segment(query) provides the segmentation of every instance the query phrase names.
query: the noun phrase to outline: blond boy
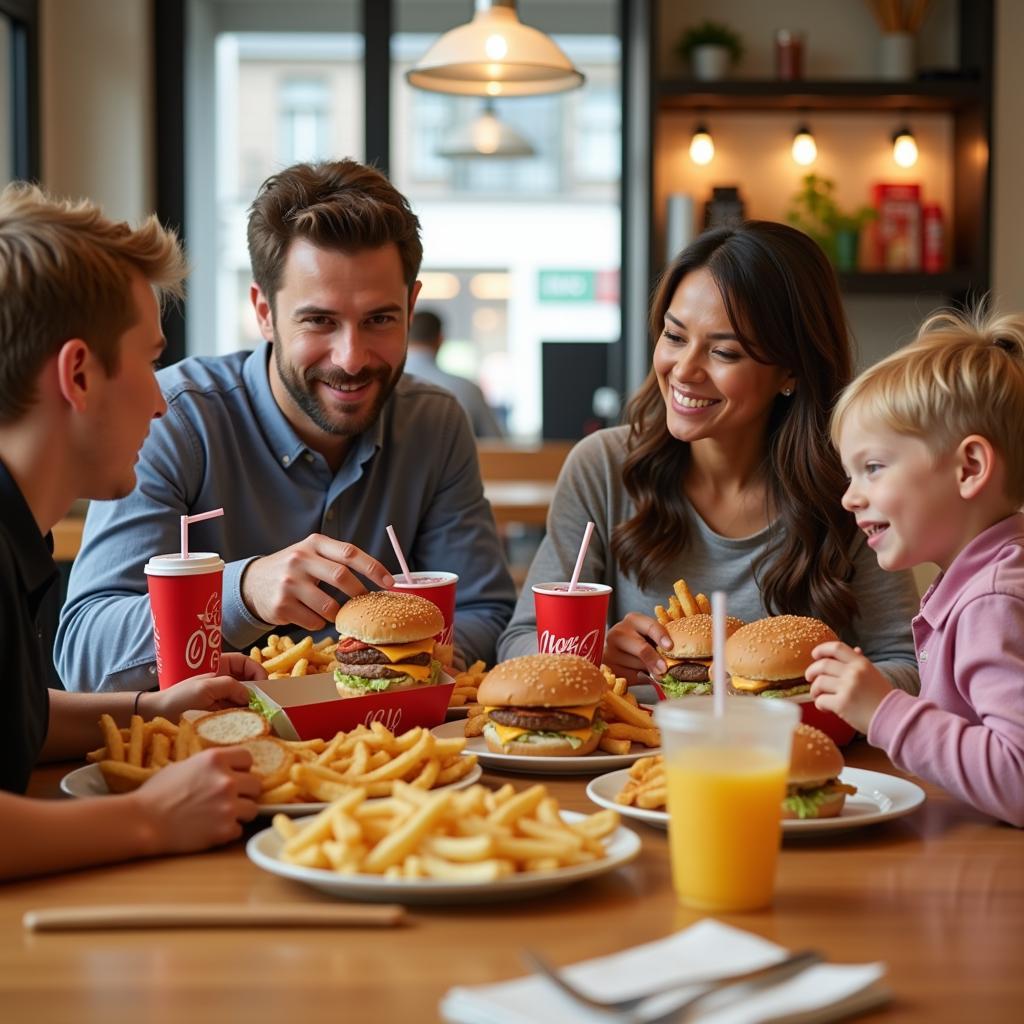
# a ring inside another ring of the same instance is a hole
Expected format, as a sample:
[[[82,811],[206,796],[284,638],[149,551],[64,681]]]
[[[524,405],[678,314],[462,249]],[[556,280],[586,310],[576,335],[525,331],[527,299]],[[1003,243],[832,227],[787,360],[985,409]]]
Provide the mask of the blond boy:
[[[943,313],[926,320],[914,342],[860,375],[842,395],[832,418],[832,435],[851,481],[842,502],[855,516],[882,568],[892,571],[934,562],[942,572],[924,597],[912,627],[922,683],[919,697],[896,691],[859,650],[838,642],[819,645],[807,675],[817,707],[838,713],[888,753],[896,765],[940,785],[986,813],[1024,827],[1024,516],[1018,511],[1024,503],[1024,316],[984,317]]]

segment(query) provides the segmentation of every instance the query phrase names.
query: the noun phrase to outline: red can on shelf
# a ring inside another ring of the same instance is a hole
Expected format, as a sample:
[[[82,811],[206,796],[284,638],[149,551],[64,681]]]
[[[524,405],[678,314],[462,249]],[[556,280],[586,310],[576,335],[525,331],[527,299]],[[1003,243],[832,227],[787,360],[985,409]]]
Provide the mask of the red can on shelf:
[[[945,232],[941,206],[937,203],[925,203],[922,209],[922,267],[925,272],[932,273],[942,272],[945,268]]]

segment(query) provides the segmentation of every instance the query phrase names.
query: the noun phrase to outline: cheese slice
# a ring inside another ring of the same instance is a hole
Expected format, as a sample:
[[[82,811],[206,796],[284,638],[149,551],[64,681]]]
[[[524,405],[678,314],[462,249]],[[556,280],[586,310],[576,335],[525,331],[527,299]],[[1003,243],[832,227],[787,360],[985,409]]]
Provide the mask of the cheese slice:
[[[731,683],[734,689],[739,690],[755,692],[761,690],[771,688],[771,682],[764,680],[754,680],[732,674],[731,679]]]
[[[500,725],[492,720],[487,723],[495,732],[502,744],[513,742],[521,736],[532,731],[527,729]],[[584,743],[593,732],[589,727],[575,730],[557,730],[558,734],[578,738]]]
[[[570,707],[562,707],[550,709],[555,712],[572,714],[586,719],[591,722],[594,715],[598,709],[598,704],[593,705]],[[484,710],[487,714],[499,708],[494,706],[485,706]],[[566,730],[558,730],[562,732]],[[497,728],[497,723],[494,723]]]
[[[434,646],[433,637],[428,639],[397,645],[372,645],[381,652],[393,663],[421,653],[433,654]]]
[[[670,668],[683,662],[683,661],[697,663],[707,666],[710,670],[712,663],[712,659],[697,659],[693,658],[677,659],[671,657],[663,654],[662,657],[666,664],[667,668]]]
[[[428,681],[431,671],[431,665],[425,665],[403,664],[396,667],[396,670],[399,670],[413,678],[419,681]]]

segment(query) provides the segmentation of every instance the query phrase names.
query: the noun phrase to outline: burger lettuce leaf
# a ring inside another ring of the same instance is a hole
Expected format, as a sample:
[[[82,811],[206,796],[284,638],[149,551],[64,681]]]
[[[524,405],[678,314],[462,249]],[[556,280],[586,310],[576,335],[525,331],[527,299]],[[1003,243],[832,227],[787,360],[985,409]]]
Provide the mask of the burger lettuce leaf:
[[[804,683],[793,687],[782,689],[769,689],[757,692],[757,696],[767,698],[780,698],[789,697],[801,694],[808,693],[810,689],[810,683]]]
[[[257,712],[270,722],[280,711],[280,708],[270,706],[267,703],[254,693],[250,693],[248,708]]]
[[[818,809],[832,797],[835,791],[832,787],[826,786],[810,790],[806,790],[787,795],[783,801],[783,807],[800,819],[816,818],[818,814]]]
[[[682,682],[667,674],[659,682],[666,697],[673,699],[689,695],[711,694],[713,688],[711,682]]]

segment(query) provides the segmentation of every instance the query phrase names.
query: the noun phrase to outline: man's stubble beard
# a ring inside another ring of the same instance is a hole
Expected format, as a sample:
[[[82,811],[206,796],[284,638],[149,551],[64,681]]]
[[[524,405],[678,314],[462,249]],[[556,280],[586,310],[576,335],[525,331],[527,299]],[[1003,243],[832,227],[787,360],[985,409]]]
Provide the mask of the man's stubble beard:
[[[288,394],[301,411],[323,432],[336,436],[351,437],[361,434],[376,422],[384,405],[404,372],[405,356],[392,373],[384,368],[372,369],[356,375],[349,375],[342,371],[326,372],[318,370],[308,370],[300,377],[293,366],[285,361],[283,348],[275,324],[274,333],[273,352],[278,375]],[[338,422],[316,397],[310,386],[314,381],[321,381],[332,387],[378,381],[378,393],[370,408],[356,419],[349,415],[343,416],[344,422]]]

